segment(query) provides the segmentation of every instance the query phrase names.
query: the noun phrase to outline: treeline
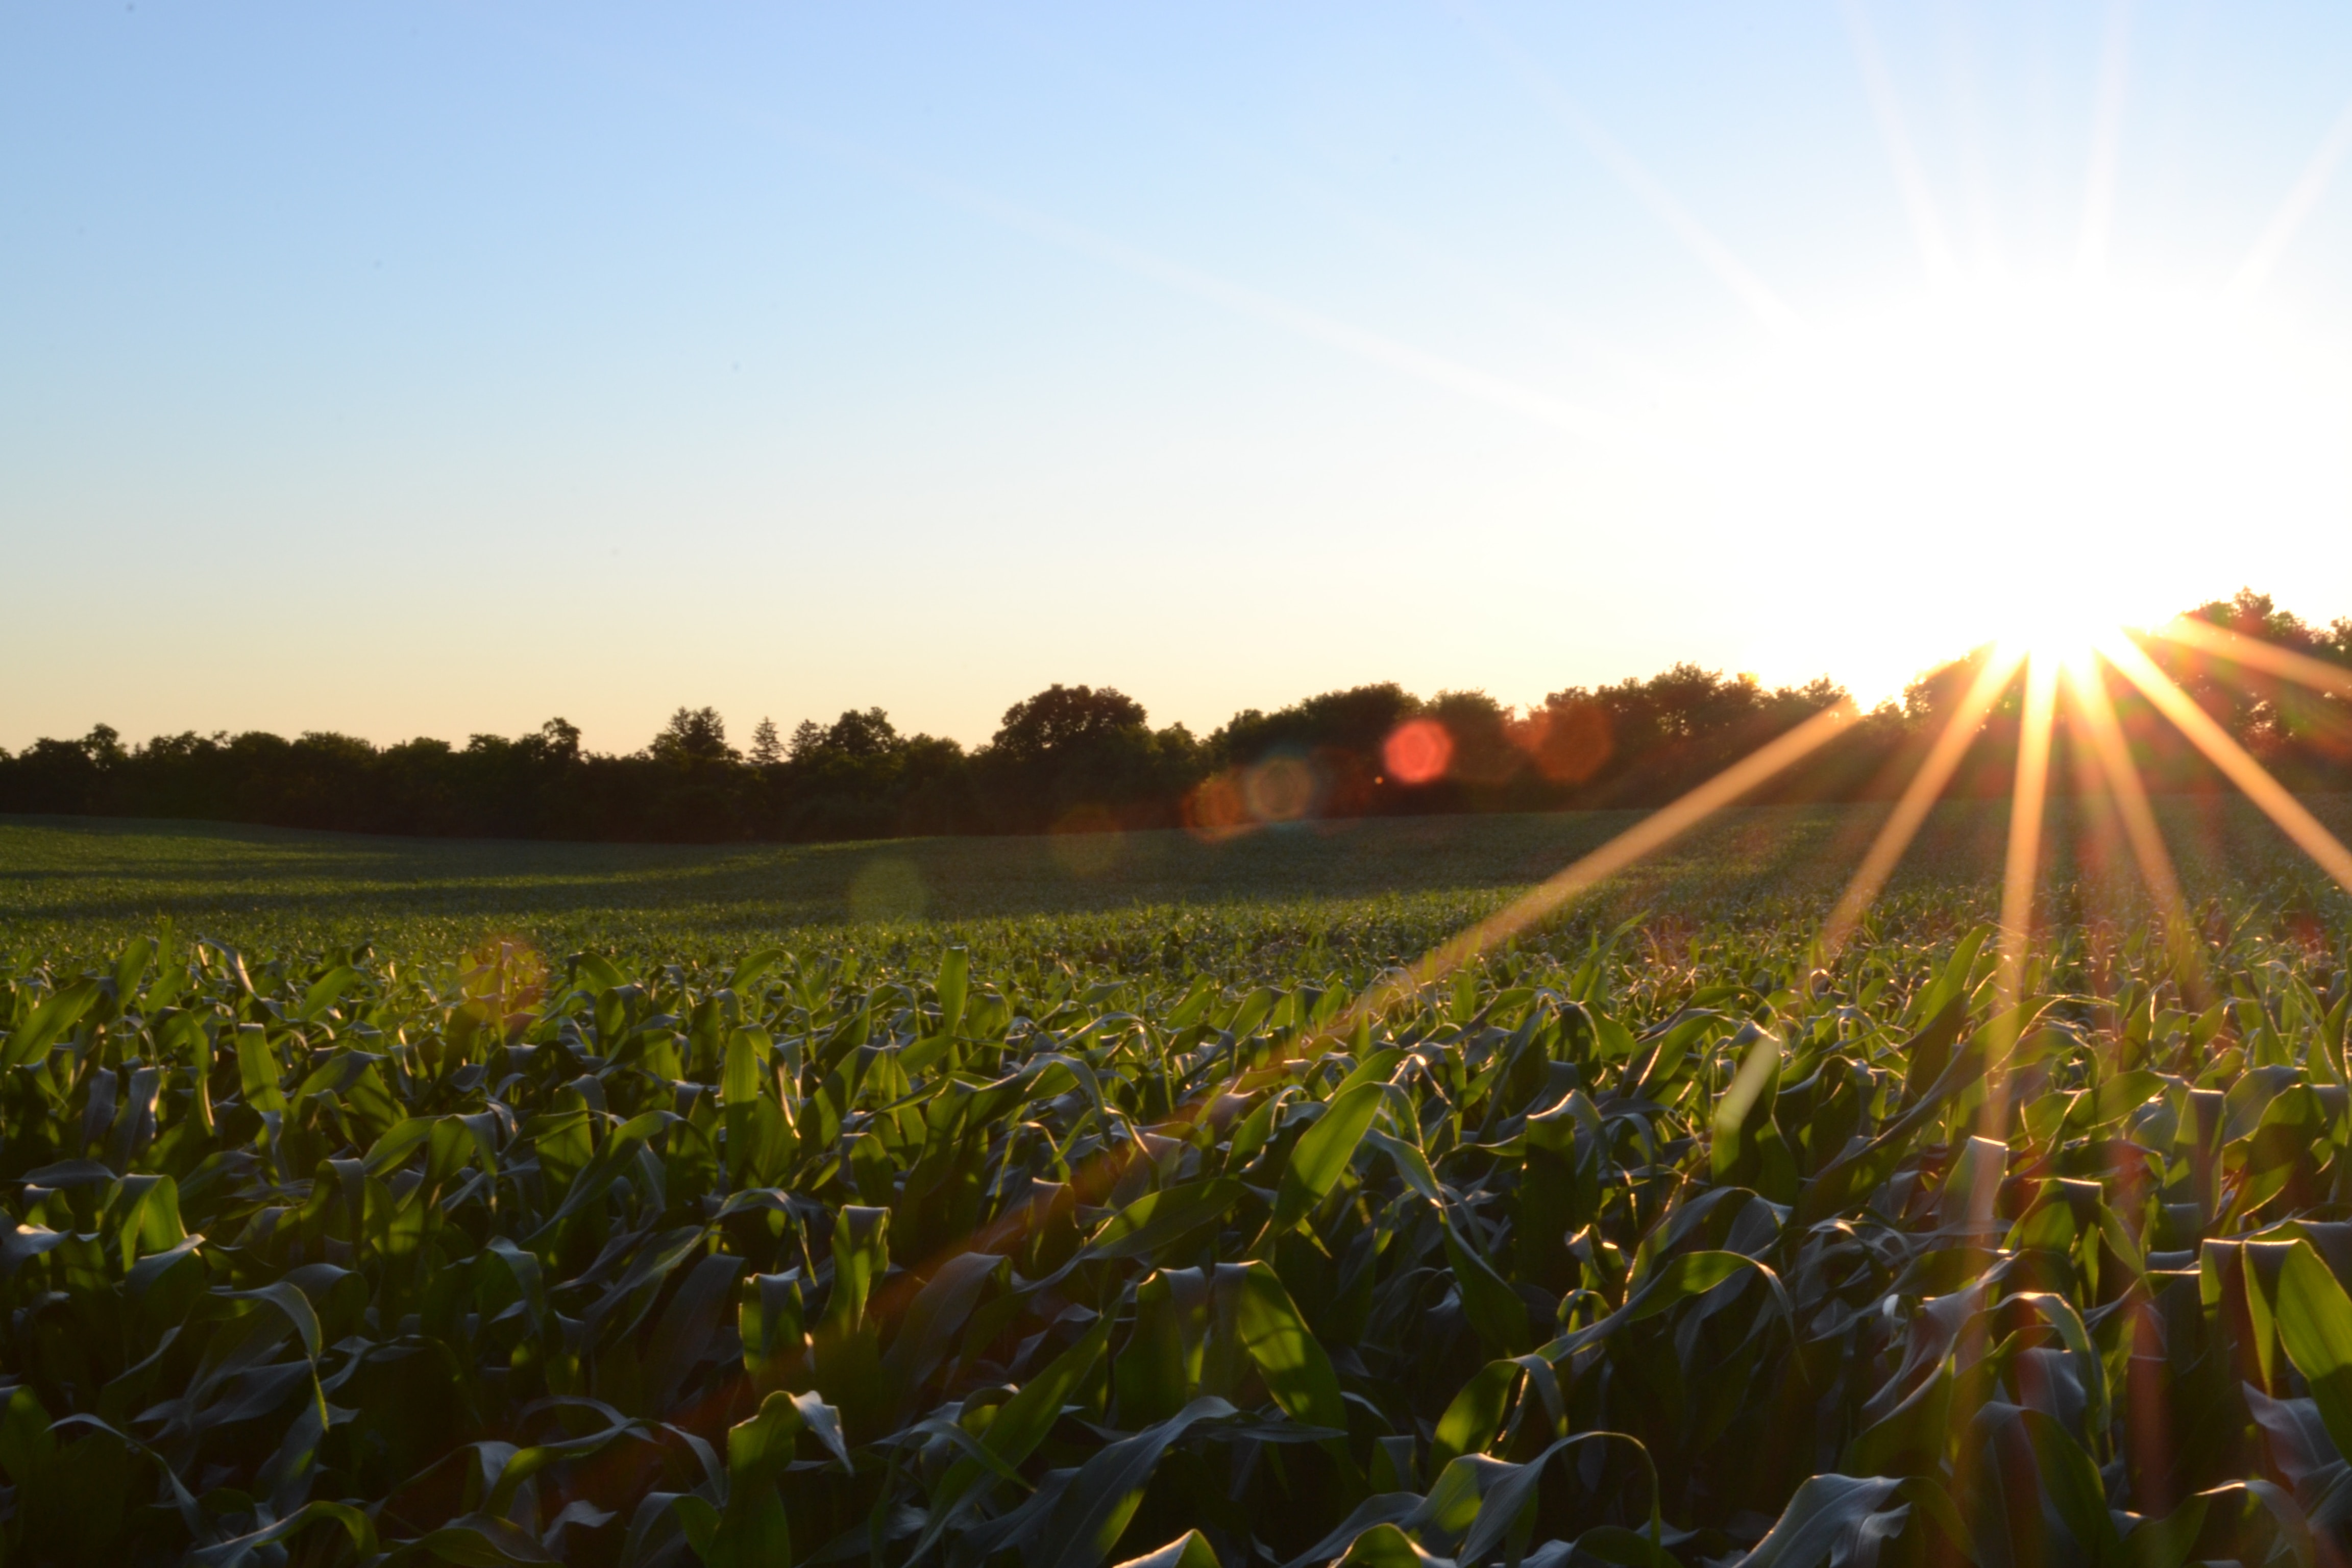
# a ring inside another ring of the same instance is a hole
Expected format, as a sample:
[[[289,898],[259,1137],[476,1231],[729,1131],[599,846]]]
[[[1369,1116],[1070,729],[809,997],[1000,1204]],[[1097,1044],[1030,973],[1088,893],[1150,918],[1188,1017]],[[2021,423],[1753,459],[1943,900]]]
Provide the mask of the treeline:
[[[1829,679],[1784,688],[1681,664],[1653,677],[1555,692],[1523,713],[1473,690],[1418,698],[1391,682],[1321,694],[1272,712],[1246,710],[1204,738],[1178,724],[1154,729],[1142,705],[1113,689],[1055,685],[1013,705],[984,746],[899,731],[878,707],[801,724],[786,738],[764,719],[740,748],[713,709],[680,709],[640,752],[591,753],[562,718],[520,738],[476,734],[462,746],[424,738],[383,747],[336,732],[163,735],[132,747],[104,724],[78,740],[40,739],[14,755],[0,748],[0,811],[184,818],[414,835],[656,841],[838,840],[924,834],[1016,833],[1182,826],[1213,837],[1296,820],[1384,815],[1661,805],[1847,695]],[[2352,705],[2212,657],[2166,646],[2154,651],[2199,702],[2293,789],[2352,789]],[[1887,798],[1900,789],[1975,668],[1967,658],[1929,673],[1776,781],[1757,798],[1783,801]],[[2243,591],[2190,613],[2242,634],[2352,669],[2352,617],[2319,629],[2277,609],[2269,596]],[[2160,792],[2224,788],[2217,773],[2135,694],[2115,686],[2117,710],[2149,788]],[[1987,720],[1953,787],[1961,795],[2005,792],[2018,742],[2015,690]],[[2072,742],[2062,720],[2057,787],[2074,778]]]

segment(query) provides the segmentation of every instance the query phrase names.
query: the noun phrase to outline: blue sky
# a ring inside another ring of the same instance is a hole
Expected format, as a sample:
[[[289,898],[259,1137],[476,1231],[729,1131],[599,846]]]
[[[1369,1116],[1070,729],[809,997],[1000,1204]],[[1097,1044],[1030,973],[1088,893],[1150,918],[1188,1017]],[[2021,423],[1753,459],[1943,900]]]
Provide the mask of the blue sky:
[[[8,563],[0,745],[86,730],[341,729],[378,739],[521,731],[561,712],[604,749],[634,749],[677,703],[717,704],[738,732],[879,702],[906,726],[982,741],[1005,705],[1054,679],[1113,684],[1192,725],[1365,679],[1485,689],[1510,703],[1690,658],[1782,681],[1830,671],[1871,698],[2022,615],[2148,620],[2247,581],[2317,617],[2351,614],[2352,178],[2335,179],[2352,101],[2352,13],[2315,5],[870,7],[194,6],[0,9],[0,542]]]

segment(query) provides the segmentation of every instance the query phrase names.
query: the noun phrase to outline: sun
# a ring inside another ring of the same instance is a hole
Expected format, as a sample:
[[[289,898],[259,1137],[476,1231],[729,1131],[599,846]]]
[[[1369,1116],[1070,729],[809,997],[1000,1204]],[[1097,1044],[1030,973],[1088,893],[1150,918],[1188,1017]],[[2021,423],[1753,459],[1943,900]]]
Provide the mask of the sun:
[[[1973,607],[1972,617],[1980,627],[1979,641],[1990,641],[2000,654],[2035,662],[2046,662],[2078,674],[2088,671],[2105,647],[2124,632],[2127,619],[2115,595],[2085,587],[2075,573],[2066,572],[2018,573]]]
[[[2119,624],[2095,615],[2079,613],[2070,606],[2047,607],[2030,605],[1997,605],[1986,617],[1997,652],[2032,662],[2053,664],[2063,670],[2078,674],[2089,671],[2110,639],[2120,633]]]
[[[1744,584],[1759,598],[1838,605],[1832,617],[1793,616],[1773,634],[1791,640],[1790,663],[1858,671],[1861,695],[1898,689],[1913,672],[1991,637],[2071,658],[2120,625],[2155,623],[2239,580],[2284,581],[2296,570],[2290,541],[2330,536],[2352,512],[2352,472],[2340,435],[2352,410],[2343,379],[2264,321],[2194,292],[2062,281],[1990,282],[1915,294],[1805,331],[1664,412],[1675,458],[1709,484],[1714,532],[1755,546],[1743,562]]]

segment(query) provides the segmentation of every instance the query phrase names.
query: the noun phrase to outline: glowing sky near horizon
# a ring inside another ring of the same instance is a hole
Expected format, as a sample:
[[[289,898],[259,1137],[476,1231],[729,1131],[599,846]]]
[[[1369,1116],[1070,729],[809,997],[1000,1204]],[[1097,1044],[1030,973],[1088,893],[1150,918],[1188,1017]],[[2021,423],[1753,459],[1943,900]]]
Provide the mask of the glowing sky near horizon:
[[[524,731],[560,712],[601,749],[634,749],[679,703],[718,705],[735,731],[880,703],[905,727],[982,741],[1007,704],[1055,679],[1112,684],[1195,728],[1344,684],[1483,689],[1514,704],[1691,659],[1780,682],[1831,673],[1869,701],[1976,642],[2060,620],[2150,622],[2245,583],[2319,620],[2352,610],[2352,14],[2314,4],[1264,7],[396,7],[213,9],[142,0],[133,7],[0,10],[0,746],[88,730],[338,729],[378,739]]]

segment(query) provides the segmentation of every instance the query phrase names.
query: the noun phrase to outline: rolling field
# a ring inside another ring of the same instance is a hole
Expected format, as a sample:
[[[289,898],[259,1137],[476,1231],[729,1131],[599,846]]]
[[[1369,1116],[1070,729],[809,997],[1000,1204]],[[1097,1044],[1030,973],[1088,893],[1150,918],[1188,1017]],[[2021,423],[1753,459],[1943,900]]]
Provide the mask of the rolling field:
[[[2005,972],[1988,925],[2006,818],[1999,805],[1940,807],[1906,873],[1842,953],[1818,949],[1817,922],[1879,818],[1864,808],[1741,810],[1559,916],[1444,973],[1396,969],[1630,820],[1576,816],[1391,821],[1207,845],[1176,836],[711,849],[405,842],[168,824],[0,823],[0,1542],[6,1562],[937,1564],[1038,1568],[1505,1564],[1789,1568],[2334,1563],[2352,1538],[2352,1095],[2346,1067],[2348,908],[2237,803],[2161,802],[2193,917],[2168,946],[2095,820],[2054,836],[2034,956]]]
[[[494,935],[518,936],[551,950],[586,946],[649,958],[742,952],[749,944],[804,940],[927,951],[959,942],[980,952],[1109,949],[1159,969],[1166,955],[1135,951],[1138,935],[1177,933],[1178,956],[1241,977],[1259,952],[1276,970],[1318,933],[1355,960],[1405,961],[1626,828],[1641,814],[1613,812],[1373,819],[1205,843],[1177,831],[1041,837],[953,837],[846,845],[678,847],[393,838],[208,824],[0,816],[0,945],[34,957],[117,946],[168,915],[184,932],[275,949],[319,949],[368,940],[390,954],[446,957]],[[1770,924],[1820,918],[1885,814],[1882,806],[1734,808],[1580,905],[1587,923],[1649,913],[1672,923],[1718,920]],[[2236,798],[2158,803],[2189,895],[2228,900],[2308,882],[2315,875],[2255,811]],[[1923,896],[1938,914],[1989,909],[2008,821],[2005,803],[1952,802],[1937,808],[1891,889],[1896,907]],[[2062,804],[2044,855],[2045,882],[2073,900],[2130,900],[2133,879],[2115,849]],[[2311,804],[2338,832],[2352,835],[2352,800],[2321,796]]]

